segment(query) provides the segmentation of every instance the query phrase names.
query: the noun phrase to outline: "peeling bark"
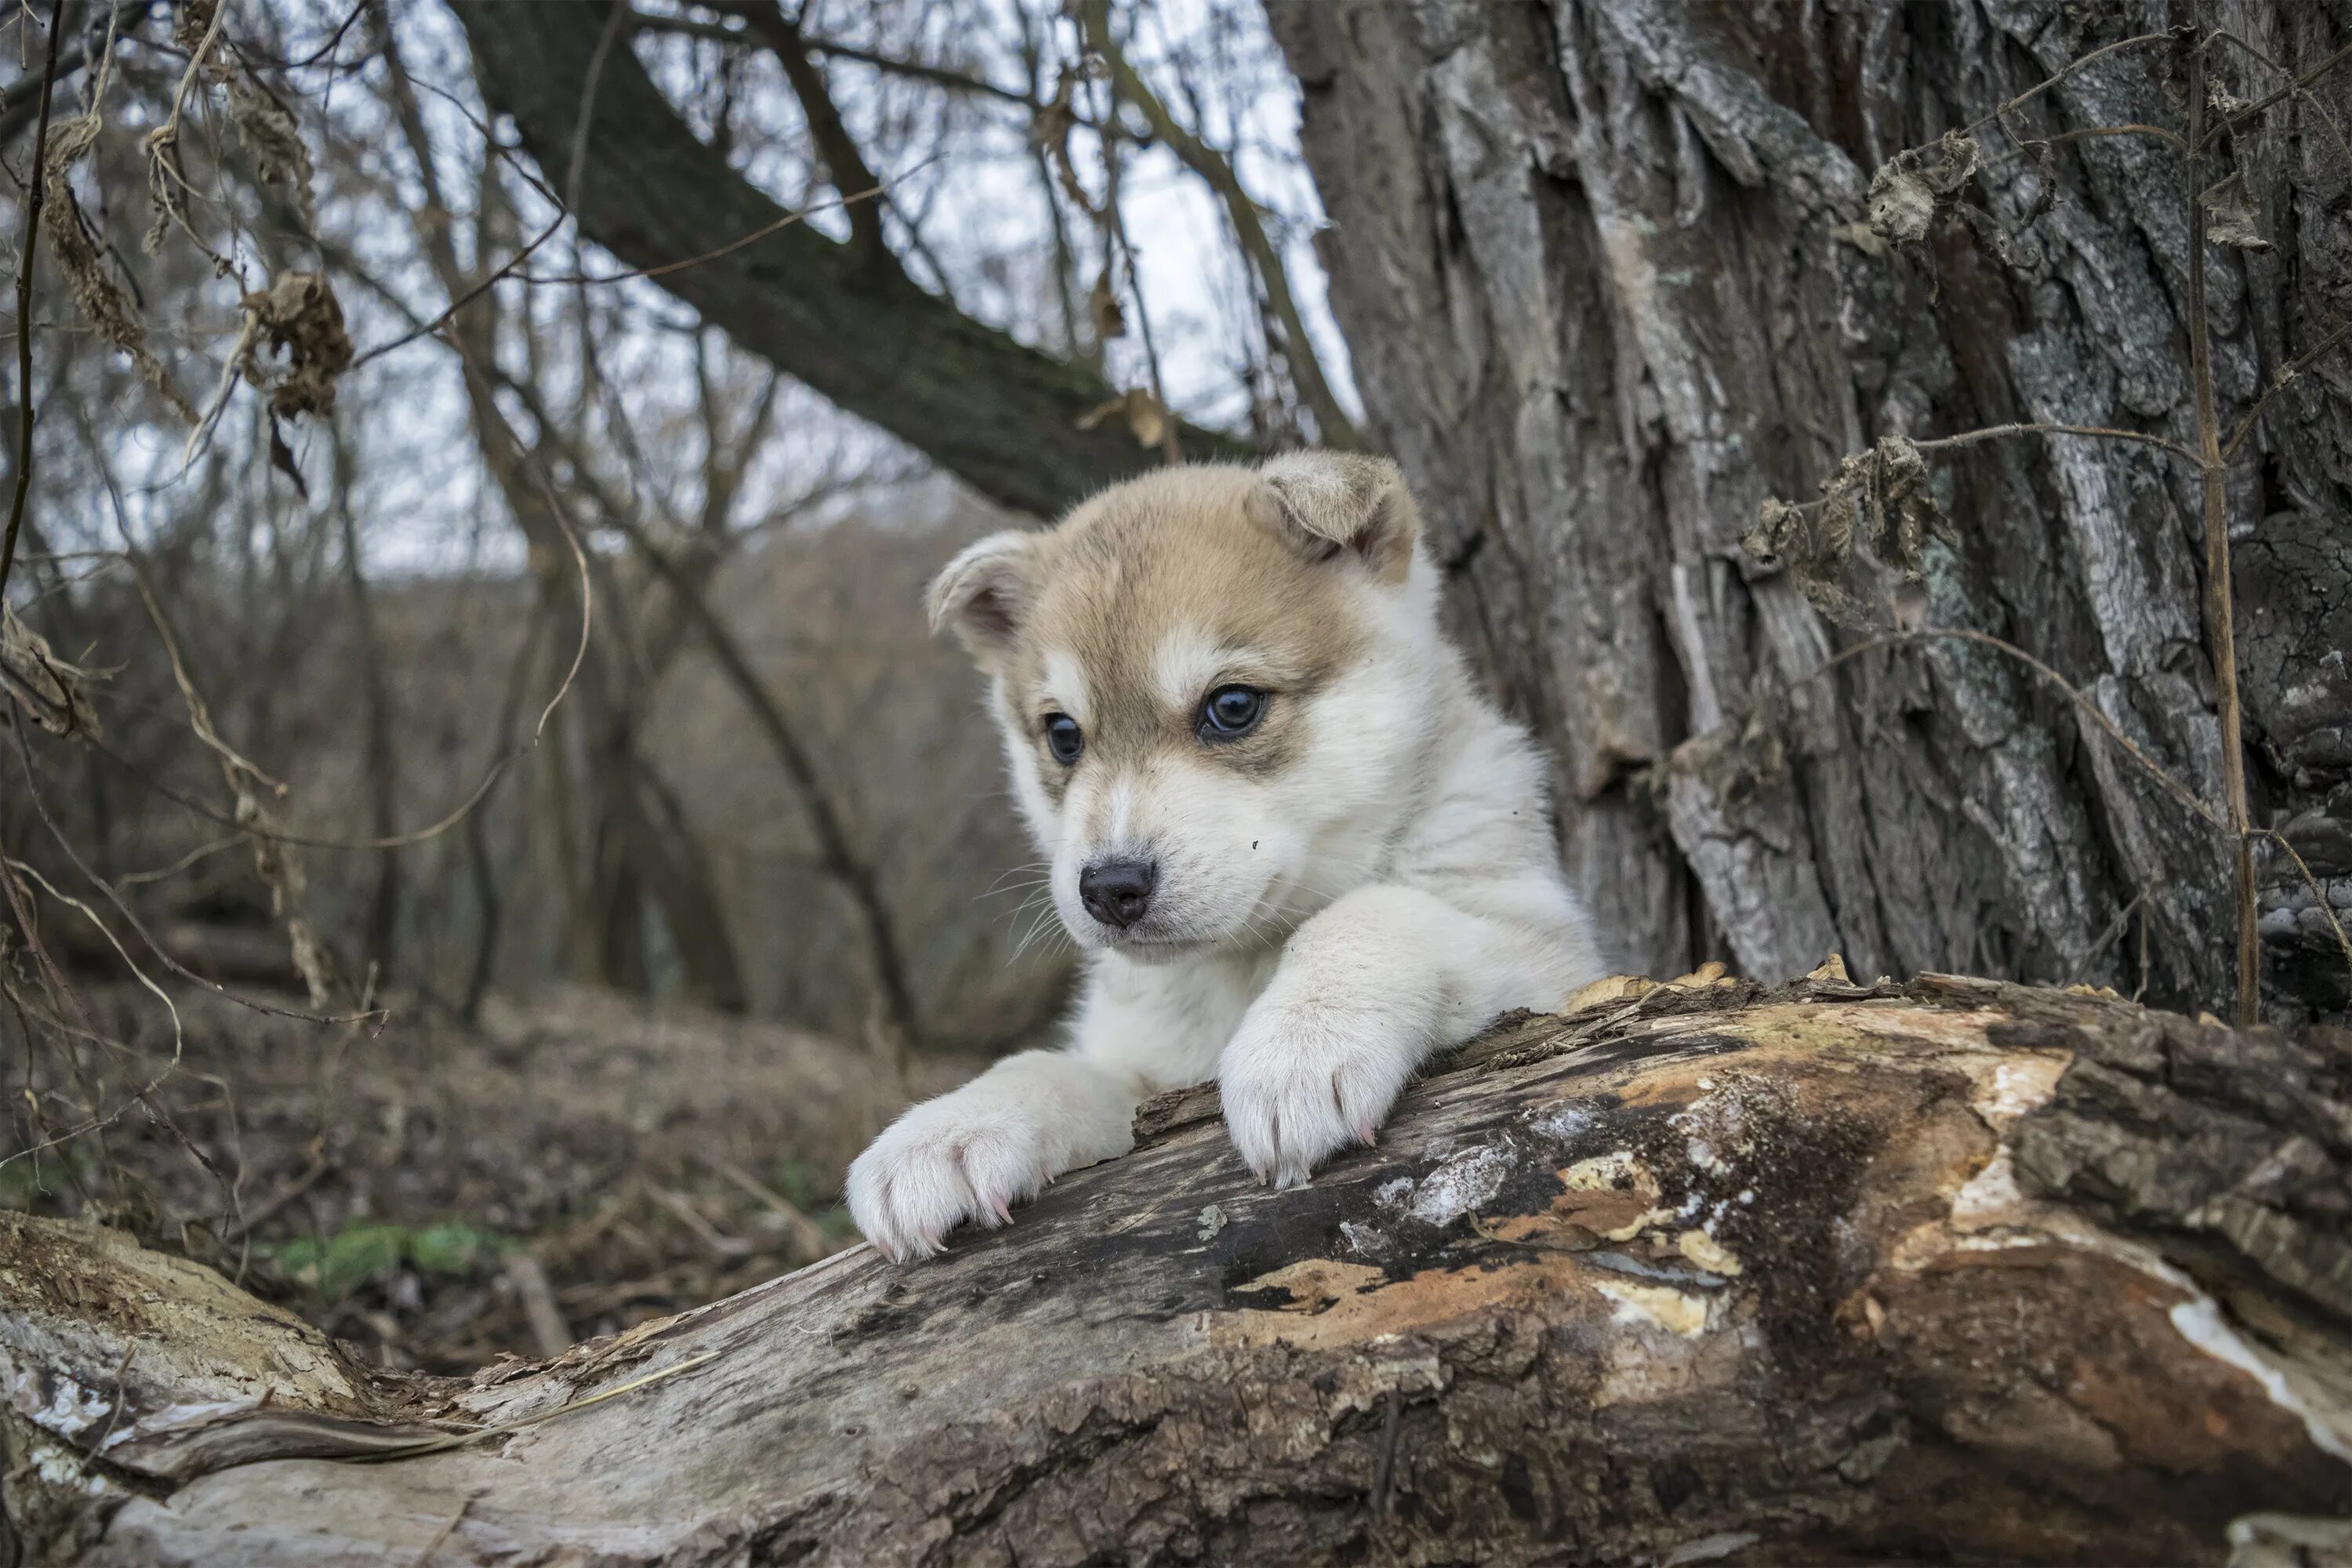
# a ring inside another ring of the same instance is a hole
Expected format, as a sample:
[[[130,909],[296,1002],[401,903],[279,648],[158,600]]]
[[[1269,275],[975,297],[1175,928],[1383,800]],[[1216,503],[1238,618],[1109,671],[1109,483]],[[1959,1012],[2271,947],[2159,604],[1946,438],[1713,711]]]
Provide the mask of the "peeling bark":
[[[2352,1526],[2352,1053],[2341,1036],[2239,1032],[2096,996],[1928,975],[1910,986],[1853,987],[1828,970],[1791,987],[1603,985],[1567,1015],[1509,1020],[1414,1086],[1384,1138],[1294,1193],[1258,1189],[1229,1151],[1208,1089],[1148,1105],[1133,1157],[1069,1176],[1002,1233],[961,1236],[945,1258],[899,1271],[860,1248],[711,1307],[463,1382],[379,1373],[204,1270],[97,1230],[0,1216],[0,1339],[7,1524],[32,1560],[96,1563],[835,1563],[1820,1562],[1906,1556],[2039,1562],[2212,1562]],[[458,1447],[400,1458],[403,1442],[496,1423],[525,1424]]]
[[[1468,642],[1557,754],[1569,852],[1630,967],[1673,974],[1710,955],[1767,978],[1800,973],[1827,942],[1869,974],[1937,969],[2114,984],[2182,1005],[2222,1007],[2232,990],[2228,847],[2026,672],[1981,646],[1934,642],[1861,656],[1814,679],[1826,658],[1853,642],[1738,546],[1766,497],[1809,500],[1842,458],[1892,432],[1922,439],[2021,420],[2113,426],[2193,441],[2184,319],[2187,193],[2173,153],[2145,134],[2053,142],[2043,160],[1993,129],[1966,199],[1981,216],[1933,225],[1925,247],[1891,252],[1863,223],[1872,172],[1896,153],[1971,122],[2095,47],[2189,20],[2184,5],[1948,0],[1898,6],[1666,0],[1270,0],[1269,13],[1303,89],[1305,148],[1332,220],[1324,254],[1375,437],[1406,467],[1456,571],[1454,608]],[[2196,473],[2141,447],[2029,437],[1938,456],[1931,472],[1959,540],[1929,549],[1928,621],[2007,637],[2060,669],[2168,770],[2216,802],[2221,762],[2202,620]],[[2348,971],[2318,900],[2352,898],[2352,685],[2343,660],[2352,572],[2352,370],[2339,354],[2298,376],[2231,477],[2254,820],[2284,824],[2325,885],[2315,893],[2284,855],[2268,860],[2262,894],[2271,1003],[2289,1017],[2342,1009]],[[2212,250],[2216,389],[2226,430],[2293,360],[2340,325],[2352,284],[2339,126],[2352,123],[2352,72],[2336,69],[2230,141],[2273,251]],[[2006,117],[2021,139],[2133,121],[2178,126],[2166,46],[2137,47],[2102,59]],[[2352,7],[2338,0],[2234,0],[2202,11],[2289,72],[2306,73],[2352,39]],[[2231,43],[2211,57],[2228,92],[2259,100],[2284,79]]]

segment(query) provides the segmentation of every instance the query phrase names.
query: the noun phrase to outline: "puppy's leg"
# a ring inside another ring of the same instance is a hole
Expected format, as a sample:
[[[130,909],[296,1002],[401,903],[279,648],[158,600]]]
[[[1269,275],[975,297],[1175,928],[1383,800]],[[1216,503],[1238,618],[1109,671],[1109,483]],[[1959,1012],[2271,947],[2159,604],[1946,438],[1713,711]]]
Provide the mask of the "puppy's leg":
[[[964,1086],[909,1110],[877,1138],[849,1168],[845,1196],[858,1228],[888,1257],[899,1260],[936,1253],[946,1232],[968,1219],[993,1227],[1009,1220],[1011,1205],[1033,1198],[1046,1182],[1066,1171],[1126,1153],[1132,1145],[1132,1118],[1144,1089],[1131,1075],[1063,1051],[1035,1050],[1004,1058]]]
[[[1286,1186],[1303,1184],[1312,1168],[1348,1142],[1368,1142],[1419,1064],[1436,1049],[1457,1042],[1508,1005],[1549,1004],[1535,933],[1472,915],[1414,888],[1373,885],[1347,894],[1310,919],[1289,939],[1273,980],[1249,1008],[1221,1056],[1217,1075],[1229,1133],[1244,1162],[1262,1177]]]

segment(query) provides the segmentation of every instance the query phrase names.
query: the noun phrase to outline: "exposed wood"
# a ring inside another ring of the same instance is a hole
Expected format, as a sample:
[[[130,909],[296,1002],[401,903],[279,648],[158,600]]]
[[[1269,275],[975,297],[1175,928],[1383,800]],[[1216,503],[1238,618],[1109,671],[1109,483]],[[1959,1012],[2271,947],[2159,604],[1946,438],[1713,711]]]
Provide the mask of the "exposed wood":
[[[2022,421],[2110,426],[2196,447],[2183,161],[2155,136],[2055,137],[2126,121],[2182,128],[2187,75],[2168,42],[2115,50],[1981,131],[1983,163],[1923,247],[1891,249],[1863,223],[1874,170],[1899,152],[1974,121],[2095,49],[2187,21],[2184,5],[2033,0],[1801,7],[1775,0],[1477,0],[1433,8],[1366,0],[1271,0],[1267,10],[1303,88],[1305,151],[1333,222],[1322,247],[1374,438],[1405,466],[1457,571],[1454,609],[1489,670],[1556,752],[1570,852],[1631,967],[1667,973],[1717,954],[1759,976],[1795,973],[1832,943],[1870,973],[1943,969],[2102,982],[2218,1011],[2233,997],[2231,846],[2098,737],[2065,700],[1981,644],[1932,643],[1871,653],[1811,679],[1837,647],[1855,642],[1738,547],[1765,497],[1809,500],[1841,459],[1891,432],[1927,438]],[[1924,610],[1932,624],[1996,633],[2052,664],[2218,813],[2225,797],[2215,669],[2205,656],[2197,468],[2139,444],[2029,436],[1937,456],[1931,472],[1958,538],[1931,549]],[[2352,370],[2333,355],[2290,384],[2231,473],[2219,532],[2231,541],[2252,820],[2284,824],[2323,886],[2265,847],[2259,892],[2270,1006],[2294,1017],[2342,1009],[2352,989],[2321,902],[2352,894],[2352,679],[2340,656],[2352,631]],[[2344,0],[2244,0],[2203,10],[2234,36],[2212,45],[2215,88],[2269,107],[2210,146],[2202,179],[2243,173],[2270,252],[2208,251],[2213,386],[2222,430],[2344,320],[2352,258],[2341,237],[2352,71],[2336,68],[2279,97],[2352,37]]]
[[[655,279],[747,349],[930,457],[994,500],[1043,516],[1159,460],[1116,420],[1082,430],[1078,421],[1114,395],[1093,372],[1039,353],[919,288],[888,258],[875,262],[803,223],[784,226],[788,212],[736,172],[680,119],[624,43],[605,52],[594,86],[578,198],[583,232],[633,268],[661,268]],[[458,7],[488,102],[513,118],[524,144],[549,171],[568,170],[605,12],[604,5],[548,5],[536,0],[477,0]],[[1194,458],[1236,453],[1231,439],[1186,426],[1181,447]]]
[[[2224,1562],[2234,1540],[2325,1539],[2352,1510],[2352,1048],[2146,1011],[2111,998],[1930,976],[1909,986],[1857,987],[1831,971],[1777,993],[1737,982],[1593,989],[1570,1016],[1510,1020],[1416,1085],[1382,1140],[1288,1194],[1253,1185],[1227,1146],[1210,1090],[1153,1102],[1135,1156],[1068,1177],[1002,1233],[961,1236],[945,1258],[900,1271],[862,1247],[711,1307],[465,1384],[371,1373],[295,1320],[112,1234],[0,1215],[0,1344],[8,1522],[32,1560],[111,1563],[375,1562],[651,1563],[1831,1562],[1904,1556],[2034,1562]],[[520,1423],[464,1447],[392,1458],[433,1433]]]

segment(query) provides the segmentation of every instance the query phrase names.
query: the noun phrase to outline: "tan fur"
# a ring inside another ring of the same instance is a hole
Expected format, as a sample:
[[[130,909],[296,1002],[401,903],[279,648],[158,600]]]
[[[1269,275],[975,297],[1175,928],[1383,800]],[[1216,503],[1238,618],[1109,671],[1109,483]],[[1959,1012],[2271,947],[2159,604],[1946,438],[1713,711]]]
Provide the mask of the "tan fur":
[[[1260,687],[1275,694],[1256,732],[1205,752],[1207,759],[1250,772],[1278,766],[1297,749],[1304,715],[1299,700],[1360,655],[1362,634],[1343,577],[1268,521],[1263,500],[1268,484],[1251,469],[1205,466],[1158,471],[1095,498],[1049,533],[1034,536],[1022,562],[1024,612],[1001,658],[1008,704],[1042,748],[1044,719],[1054,711],[1074,711],[1076,694],[1055,690],[1053,655],[1065,653],[1084,675],[1088,755],[1106,761],[1139,763],[1163,749],[1184,757],[1203,754],[1193,731],[1200,700],[1214,686],[1231,682]],[[1212,679],[1171,705],[1155,678],[1154,655],[1171,639],[1190,633],[1235,652]],[[1053,794],[1064,770],[1047,758],[1043,776]]]

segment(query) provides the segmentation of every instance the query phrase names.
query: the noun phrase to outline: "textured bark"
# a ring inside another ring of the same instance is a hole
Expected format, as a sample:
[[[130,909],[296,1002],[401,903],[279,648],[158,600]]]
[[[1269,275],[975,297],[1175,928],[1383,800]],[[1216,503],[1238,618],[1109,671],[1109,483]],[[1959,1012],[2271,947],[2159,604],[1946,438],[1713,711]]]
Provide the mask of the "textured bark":
[[[372,1373],[290,1317],[112,1233],[0,1215],[0,1364],[7,1524],[30,1558],[109,1563],[835,1563],[1827,1562],[1887,1558],[2197,1563],[2352,1528],[2352,1057],[2341,1037],[2232,1031],[2099,997],[1937,977],[1866,990],[1826,974],[1777,993],[1734,982],[1583,998],[1569,1016],[1509,1021],[1415,1086],[1384,1137],[1292,1193],[1254,1186],[1227,1146],[1209,1089],[1152,1102],[1135,1156],[1068,1177],[1003,1233],[960,1237],[944,1258],[895,1271],[863,1247],[712,1307],[462,1383]],[[399,1457],[404,1438],[545,1417],[457,1448]]]
[[[631,52],[625,29],[604,48],[608,5],[548,5],[540,0],[467,0],[453,8],[468,36],[486,100],[513,118],[522,142],[561,195],[580,147],[577,216],[583,233],[633,268],[660,268],[654,279],[747,349],[936,460],[985,495],[1042,516],[1160,460],[1115,419],[1082,430],[1078,422],[1114,395],[1093,371],[1041,354],[919,288],[885,252],[835,241],[804,224],[778,227],[789,216],[682,121]],[[1186,457],[1228,456],[1239,449],[1229,438],[1186,426],[1180,434]]]
[[[2194,444],[2185,322],[2187,197],[2179,157],[2147,134],[2069,140],[2038,159],[1994,129],[1962,216],[1938,221],[1924,247],[1893,253],[1862,225],[1872,172],[1896,153],[1971,122],[2098,46],[2190,19],[2187,5],[1996,0],[1827,6],[1780,0],[1271,0],[1269,11],[1304,89],[1306,149],[1333,222],[1325,253],[1375,437],[1407,467],[1457,569],[1454,608],[1493,674],[1556,751],[1570,855],[1630,963],[1667,973],[1718,952],[1748,973],[1785,976],[1834,945],[1866,973],[1937,969],[2113,982],[2189,1005],[2221,1006],[2232,987],[2228,847],[2025,670],[1983,646],[1936,641],[1864,655],[1809,679],[1854,634],[1836,630],[1738,546],[1766,497],[1807,500],[1843,457],[1892,432],[1922,439],[2016,420],[2122,426]],[[1957,542],[1929,551],[1929,622],[1996,633],[2053,664],[2167,768],[2218,806],[2221,752],[2202,618],[2197,474],[2146,447],[2024,436],[1931,458]],[[2284,826],[2323,879],[2352,873],[2352,678],[2342,651],[2352,638],[2352,376],[2340,354],[2302,374],[2231,475],[2254,820]],[[2217,147],[2213,175],[2243,169],[2272,251],[2210,250],[2216,393],[2226,429],[2287,364],[2346,320],[2352,72],[2333,71]],[[2008,115],[2021,138],[2132,121],[2179,127],[2175,53],[2164,44],[2119,50]],[[2273,1001],[2293,1014],[2345,1005],[2346,958],[2299,872],[2273,856],[2261,890]],[[2352,9],[2337,0],[2238,0],[2205,15],[2297,74],[2352,40]],[[2284,79],[2231,43],[2211,56],[2227,91],[2260,100]]]

